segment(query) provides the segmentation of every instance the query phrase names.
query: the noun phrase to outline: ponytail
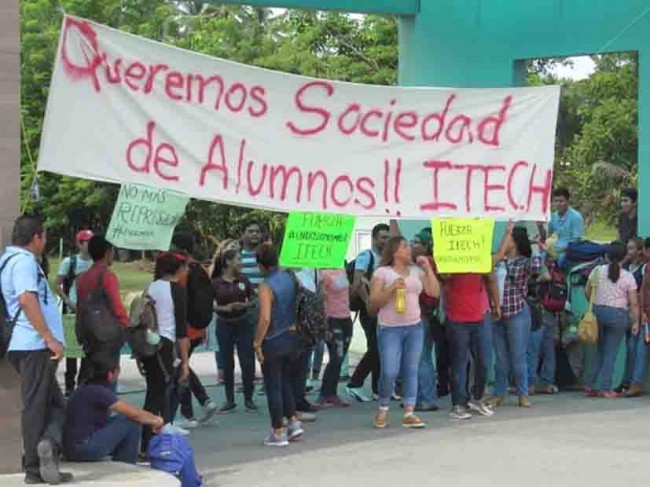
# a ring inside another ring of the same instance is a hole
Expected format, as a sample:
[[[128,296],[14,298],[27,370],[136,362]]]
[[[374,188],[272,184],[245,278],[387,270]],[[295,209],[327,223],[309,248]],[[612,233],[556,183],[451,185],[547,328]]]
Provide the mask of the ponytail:
[[[620,277],[621,269],[620,263],[617,262],[613,262],[608,265],[608,276],[609,280],[613,283],[617,283]]]

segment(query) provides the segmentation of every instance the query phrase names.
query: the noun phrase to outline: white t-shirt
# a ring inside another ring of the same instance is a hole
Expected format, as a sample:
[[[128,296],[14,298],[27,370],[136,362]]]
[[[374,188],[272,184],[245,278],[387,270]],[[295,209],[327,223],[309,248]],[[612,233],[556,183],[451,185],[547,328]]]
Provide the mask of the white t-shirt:
[[[175,310],[171,290],[171,282],[164,280],[156,280],[149,286],[149,294],[155,301],[155,306],[158,322],[160,336],[164,337],[174,342],[176,341],[176,329]]]

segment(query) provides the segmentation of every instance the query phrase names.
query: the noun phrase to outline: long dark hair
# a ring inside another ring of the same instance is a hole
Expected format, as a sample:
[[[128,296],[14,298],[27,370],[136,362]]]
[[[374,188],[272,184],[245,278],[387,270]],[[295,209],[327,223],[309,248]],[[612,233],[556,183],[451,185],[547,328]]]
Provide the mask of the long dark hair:
[[[621,272],[621,266],[620,264],[624,259],[627,253],[626,245],[619,241],[614,241],[609,246],[607,253],[607,258],[609,262],[608,269],[608,277],[611,282],[615,283],[619,280]]]
[[[515,244],[518,254],[529,259],[532,255],[532,249],[530,241],[526,227],[515,227],[512,232],[512,238]]]
[[[402,242],[405,242],[405,239],[401,236],[394,236],[389,239],[382,253],[380,264],[380,266],[392,266],[394,262],[394,257]]]
[[[214,279],[222,276],[226,268],[227,262],[235,258],[239,253],[236,249],[231,249],[222,253],[218,259],[215,259],[215,262],[212,275],[212,279]]]
[[[154,280],[162,279],[163,277],[175,275],[179,268],[187,261],[186,257],[181,254],[169,252],[162,253],[156,258],[154,272]]]

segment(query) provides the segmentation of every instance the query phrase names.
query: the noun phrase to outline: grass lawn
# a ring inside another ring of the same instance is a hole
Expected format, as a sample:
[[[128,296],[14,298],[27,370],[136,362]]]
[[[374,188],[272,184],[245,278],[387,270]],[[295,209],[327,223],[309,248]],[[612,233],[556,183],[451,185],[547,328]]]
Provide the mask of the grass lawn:
[[[147,285],[151,282],[152,276],[152,263],[137,261],[135,262],[126,263],[114,262],[112,269],[118,277],[123,298],[130,293],[137,293],[142,292]],[[50,285],[54,288],[58,267],[60,262],[58,258],[53,258],[50,262],[51,267],[50,278]]]
[[[585,239],[594,241],[599,242],[609,243],[613,241],[617,238],[617,229],[610,225],[605,224],[601,222],[595,222],[586,229],[585,235]]]

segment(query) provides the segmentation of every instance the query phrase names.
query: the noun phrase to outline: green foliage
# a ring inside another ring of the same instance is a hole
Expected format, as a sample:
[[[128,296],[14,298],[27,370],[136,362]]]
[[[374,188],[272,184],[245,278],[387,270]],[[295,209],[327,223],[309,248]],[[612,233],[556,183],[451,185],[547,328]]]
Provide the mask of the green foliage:
[[[39,175],[41,201],[33,202],[29,196],[34,177],[44,113],[62,17],[61,5],[67,12],[136,34],[198,52],[260,67],[309,76],[360,83],[394,85],[397,79],[398,45],[397,22],[395,18],[368,15],[360,19],[342,14],[291,10],[276,16],[270,9],[236,6],[213,5],[203,0],[60,0],[20,0],[22,45],[21,55],[23,144],[21,157],[23,209],[43,211],[47,216],[51,236],[71,236],[79,224],[106,229],[117,194],[117,188],[112,185],[47,174]],[[532,61],[528,67],[530,85],[560,83],[564,85],[560,108],[556,149],[556,184],[569,186],[574,194],[574,202],[587,216],[607,220],[613,218],[618,188],[635,183],[637,172],[637,58],[630,54],[596,56],[597,71],[583,81],[558,80],[553,77],[553,67],[569,62],[561,58]],[[251,211],[203,201],[191,201],[184,225],[204,236],[219,239],[237,234],[241,222]],[[267,225],[277,239],[283,224],[284,216],[256,210],[253,215]]]

